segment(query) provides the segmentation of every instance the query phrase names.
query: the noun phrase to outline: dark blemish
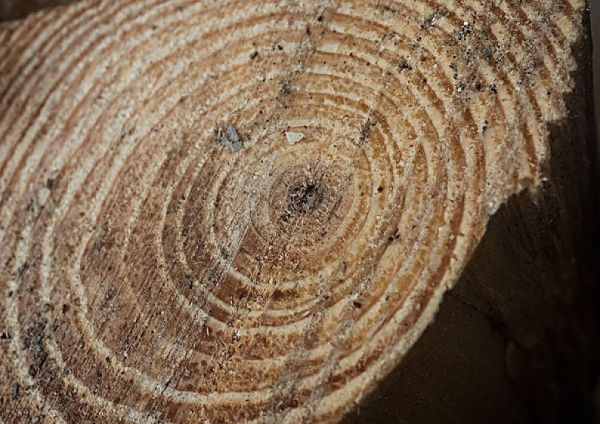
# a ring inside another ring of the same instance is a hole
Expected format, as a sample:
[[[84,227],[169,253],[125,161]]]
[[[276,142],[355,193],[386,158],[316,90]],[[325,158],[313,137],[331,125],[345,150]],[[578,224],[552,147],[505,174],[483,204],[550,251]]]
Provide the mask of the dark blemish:
[[[219,128],[217,137],[218,143],[227,147],[233,152],[239,152],[243,147],[243,141],[239,135],[236,129],[233,125],[228,125],[225,130]]]
[[[13,383],[11,390],[12,400],[15,401],[19,400],[21,396],[21,388],[20,384],[16,383],[14,385]]]
[[[322,22],[324,19],[323,15],[320,15],[317,19],[318,22]]]
[[[281,44],[277,44],[278,51],[279,49],[280,51],[283,50],[283,46]]]
[[[304,214],[309,214],[315,210],[323,200],[323,195],[319,189],[318,185],[310,181],[305,181],[292,187],[289,193],[289,204],[291,209]]]
[[[193,290],[194,280],[193,276],[189,275],[188,275],[184,277],[183,282],[184,286],[189,290]]]
[[[48,178],[46,181],[46,187],[50,190],[51,190],[55,187],[56,181],[56,179],[54,178]]]
[[[367,121],[361,126],[359,140],[361,144],[365,144],[367,142],[370,135],[372,128],[377,124],[369,119],[367,119]]]
[[[29,267],[29,266],[28,262],[24,262],[17,270],[17,278],[20,278],[23,274]]]
[[[481,91],[482,87],[482,84],[479,82],[478,81],[475,85],[475,88],[478,92]]]
[[[155,31],[158,29],[158,25],[154,24],[152,26],[151,24],[151,28],[154,32]]]
[[[358,308],[362,308],[362,303],[361,303],[357,301],[353,301],[353,305],[354,307],[360,309]]]
[[[288,82],[284,82],[286,83],[283,83],[280,90],[281,94],[286,95],[290,94],[291,92],[291,88],[289,83]]]
[[[467,85],[463,82],[459,82],[461,83],[456,84],[455,89],[457,93],[461,93],[465,91],[467,87]]]
[[[398,229],[396,229],[394,233],[394,234],[389,237],[388,236],[388,241],[391,242],[392,242],[399,239],[400,237],[400,233]]]
[[[461,28],[458,32],[457,36],[457,40],[462,41],[466,39],[472,32],[472,28],[470,24],[465,22]]]
[[[495,94],[499,93],[498,92],[497,86],[496,84],[492,84],[490,87],[490,91]]]
[[[412,67],[407,61],[403,60],[399,63],[397,70],[399,72],[401,72],[405,70],[410,70],[414,69]]]
[[[259,54],[259,52],[258,51],[254,51],[254,52],[250,54],[250,59],[255,59]]]
[[[70,305],[66,304],[63,304],[62,309],[62,313],[64,314],[68,313],[70,309]]]
[[[492,62],[494,58],[493,57],[493,53],[494,55],[493,49],[490,47],[488,46],[484,48],[483,54],[484,58],[490,62]]]
[[[488,120],[485,120],[482,127],[482,133],[484,133],[488,130],[489,126],[489,124]]]
[[[6,332],[2,331],[1,333],[0,331],[0,340],[10,340],[11,338],[10,334]]]
[[[27,212],[32,213],[32,215],[35,211],[35,204],[33,199],[29,201],[26,207]]]
[[[28,372],[30,376],[35,377],[40,372],[43,365],[47,358],[47,354],[44,349],[44,340],[46,336],[46,320],[40,320],[25,331],[24,344],[25,348],[30,348],[33,352],[33,357]]]
[[[382,186],[379,186],[377,189],[377,191],[378,193],[382,193],[384,189]]]

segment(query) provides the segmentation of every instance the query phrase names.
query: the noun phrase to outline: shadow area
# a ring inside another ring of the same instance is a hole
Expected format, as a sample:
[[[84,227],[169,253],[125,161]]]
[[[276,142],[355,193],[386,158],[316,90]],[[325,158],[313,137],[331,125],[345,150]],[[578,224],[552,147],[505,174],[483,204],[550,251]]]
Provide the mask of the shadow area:
[[[377,389],[344,418],[344,423],[428,423],[593,423],[593,397],[595,378],[598,374],[598,301],[597,266],[599,262],[596,149],[591,73],[591,36],[573,48],[580,66],[575,76],[576,88],[566,99],[570,117],[550,127],[551,161],[544,173],[551,178],[538,193],[522,193],[512,198],[492,217],[485,235],[455,287],[445,295],[436,318],[398,366],[378,384]]]
[[[29,14],[45,8],[49,8],[72,3],[77,0],[0,0],[0,22],[4,21],[20,19],[23,18]]]

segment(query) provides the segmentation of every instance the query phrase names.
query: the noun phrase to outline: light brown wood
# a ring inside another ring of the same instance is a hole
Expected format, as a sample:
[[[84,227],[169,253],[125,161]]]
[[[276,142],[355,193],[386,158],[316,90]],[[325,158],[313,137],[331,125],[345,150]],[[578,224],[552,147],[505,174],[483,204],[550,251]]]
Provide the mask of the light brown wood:
[[[351,417],[383,378],[424,344],[415,344],[435,318],[445,293],[454,286],[471,260],[476,271],[500,257],[508,276],[512,260],[535,260],[563,276],[528,287],[518,278],[507,288],[500,277],[493,282],[511,296],[523,295],[521,303],[497,294],[492,303],[509,324],[499,343],[484,337],[470,346],[469,355],[510,356],[500,364],[490,361],[489,374],[528,379],[539,358],[518,361],[534,336],[557,329],[575,306],[554,293],[573,293],[579,300],[587,291],[577,271],[582,249],[564,247],[582,239],[582,220],[592,206],[588,205],[590,103],[578,102],[571,111],[565,101],[586,77],[573,75],[586,67],[587,14],[584,0],[261,1],[124,1],[84,1],[0,25],[0,327],[0,417],[6,422],[329,422]],[[535,215],[532,199],[557,199],[562,231],[531,243],[552,253],[540,259],[515,232],[484,237],[491,215],[508,207],[509,223],[529,222],[546,229],[548,215]],[[570,345],[569,355],[589,340],[586,302],[568,325],[584,333]],[[455,362],[447,352],[464,352],[449,340],[432,337],[451,367]],[[482,240],[495,246],[484,261],[473,253]],[[576,132],[556,130],[567,118],[585,137],[574,139]],[[568,177],[553,171],[558,163],[581,171]],[[417,422],[421,409],[391,418]],[[537,402],[536,393],[522,398],[524,411]],[[557,322],[536,327],[550,309]],[[507,200],[516,194],[528,200],[516,208]],[[531,303],[532,317],[522,314],[539,289],[540,301]],[[438,422],[444,422],[452,408],[441,408]],[[489,396],[498,396],[500,384],[490,384]],[[578,374],[589,365],[584,359],[576,364]],[[484,408],[488,418],[501,404]],[[423,373],[427,361],[410,368]],[[544,353],[557,350],[544,341]],[[485,277],[468,289],[482,288]],[[517,411],[515,421],[530,413]]]

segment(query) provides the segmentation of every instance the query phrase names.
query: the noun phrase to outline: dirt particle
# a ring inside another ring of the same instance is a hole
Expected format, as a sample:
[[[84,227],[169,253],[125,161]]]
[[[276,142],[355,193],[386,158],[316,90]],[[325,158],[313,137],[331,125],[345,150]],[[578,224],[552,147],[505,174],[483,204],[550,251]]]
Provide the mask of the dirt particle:
[[[35,212],[35,203],[33,199],[31,199],[28,203],[26,207],[26,211],[29,213],[34,214]]]
[[[21,396],[21,388],[20,384],[16,383],[12,385],[11,392],[12,400],[15,401],[19,400]]]
[[[38,375],[47,359],[47,354],[44,348],[44,340],[46,336],[46,330],[47,320],[40,320],[34,324],[25,331],[24,344],[25,348],[29,349],[33,352],[33,357],[28,372],[30,376],[34,377]]]
[[[239,135],[236,129],[233,125],[227,125],[225,129],[219,128],[217,132],[217,137],[218,143],[227,147],[233,152],[238,152],[243,149],[244,146],[242,138]]]
[[[413,69],[411,65],[405,60],[401,60],[399,63],[397,70],[400,73],[406,70],[411,70]]]
[[[456,84],[455,89],[457,93],[462,93],[466,90],[467,86],[464,82],[458,82],[460,83]]]
[[[436,25],[437,21],[442,17],[446,16],[448,14],[448,10],[444,7],[441,7],[433,12],[429,17],[427,17],[421,25],[422,30],[426,30]]]
[[[372,128],[377,124],[369,119],[367,119],[367,121],[361,126],[360,131],[359,140],[361,144],[365,144],[368,141]]]
[[[456,36],[458,41],[464,41],[471,33],[472,35],[472,27],[466,20],[458,31]]]
[[[388,241],[391,242],[395,241],[396,240],[400,239],[400,234],[399,229],[396,229],[394,233],[388,237]]]
[[[353,301],[353,306],[358,309],[362,308],[362,303],[361,303],[357,301]]]
[[[284,82],[281,87],[280,92],[281,94],[285,95],[289,95],[291,92],[291,88],[289,83],[288,82]]]
[[[316,210],[323,199],[323,195],[318,185],[314,182],[309,180],[310,181],[304,181],[292,187],[289,193],[289,203],[290,209],[303,214],[308,214]]]
[[[257,51],[255,51],[250,54],[250,59],[252,59],[252,60],[256,58],[257,56],[258,58],[259,52]]]
[[[287,141],[289,145],[292,145],[300,141],[305,137],[303,133],[297,132],[291,132],[291,131],[285,133]]]
[[[16,278],[20,278],[29,267],[29,263],[28,262],[24,262],[17,270]]]

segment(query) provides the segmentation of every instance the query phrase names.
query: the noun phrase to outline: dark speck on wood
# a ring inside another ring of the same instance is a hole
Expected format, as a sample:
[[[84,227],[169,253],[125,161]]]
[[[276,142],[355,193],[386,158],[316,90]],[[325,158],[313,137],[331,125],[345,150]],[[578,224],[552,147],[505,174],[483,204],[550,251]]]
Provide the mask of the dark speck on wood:
[[[414,69],[412,67],[407,61],[403,60],[399,63],[397,70],[399,71],[397,72],[401,72],[405,70],[410,70]]]

